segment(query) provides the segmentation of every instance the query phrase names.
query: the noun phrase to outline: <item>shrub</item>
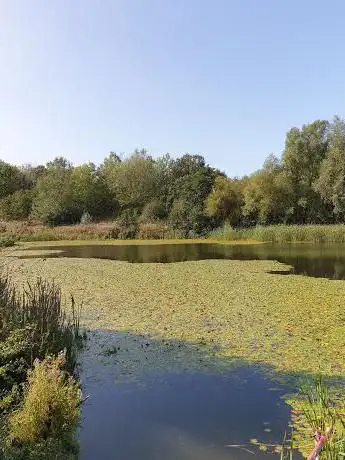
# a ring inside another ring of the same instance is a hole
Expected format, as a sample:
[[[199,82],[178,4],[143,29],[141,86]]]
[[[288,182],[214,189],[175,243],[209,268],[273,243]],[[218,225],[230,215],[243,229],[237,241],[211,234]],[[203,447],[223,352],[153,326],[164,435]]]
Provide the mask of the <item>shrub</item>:
[[[65,365],[65,357],[63,352],[56,358],[48,357],[41,361],[35,361],[33,370],[29,371],[27,384],[25,386],[23,403],[9,418],[9,443],[18,449],[25,450],[31,447],[37,450],[37,443],[41,444],[42,451],[44,448],[44,444],[53,440],[57,440],[63,449],[69,452],[76,449],[76,431],[80,414],[81,392],[75,380],[67,375],[63,369]]]
[[[156,221],[165,217],[165,212],[164,208],[161,203],[157,200],[153,200],[145,205],[141,214],[140,218],[140,222],[143,223],[150,223]]]
[[[16,239],[10,236],[4,236],[0,237],[0,248],[3,247],[11,247],[15,245]]]
[[[121,239],[128,239],[135,238],[138,230],[138,216],[136,212],[130,209],[125,209],[120,216],[117,221],[118,233],[118,237]]]
[[[29,215],[31,211],[32,205],[32,190],[19,190],[4,198],[0,202],[0,211],[1,217],[5,220],[17,220],[26,219]]]
[[[68,426],[74,425],[78,422],[80,399],[80,390],[75,381],[70,377],[68,377],[63,369],[65,362],[64,353],[55,358],[47,357],[43,361],[35,360],[34,369],[29,371],[28,382],[25,387],[24,400],[22,407],[15,411],[10,418],[10,429],[12,439],[15,439],[17,443],[33,442],[39,440],[40,438],[55,437],[61,433]]]

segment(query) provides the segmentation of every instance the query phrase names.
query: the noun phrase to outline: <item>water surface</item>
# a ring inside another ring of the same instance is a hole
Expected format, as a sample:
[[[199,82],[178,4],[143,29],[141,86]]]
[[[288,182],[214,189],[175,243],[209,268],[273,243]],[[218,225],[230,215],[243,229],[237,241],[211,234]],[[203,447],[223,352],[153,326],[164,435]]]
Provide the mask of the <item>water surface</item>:
[[[207,371],[201,366],[200,370],[169,371],[169,362],[174,358],[169,352],[165,368],[145,373],[143,356],[146,352],[140,347],[141,338],[131,337],[128,346],[137,346],[142,356],[137,355],[138,359],[133,378],[127,372],[123,380],[119,379],[121,372],[121,356],[116,354],[102,359],[101,355],[96,356],[101,341],[108,347],[118,340],[116,333],[106,333],[96,330],[92,335],[89,351],[85,351],[82,357],[81,381],[84,393],[91,395],[83,407],[81,431],[81,460],[111,460],[116,458],[130,460],[242,460],[252,458],[266,460],[272,457],[272,453],[265,453],[251,443],[252,438],[269,445],[280,443],[288,426],[290,409],[281,398],[287,388],[277,388],[256,368],[242,364],[228,369]],[[185,364],[188,369],[188,357]],[[153,343],[149,346],[160,346]]]
[[[153,244],[147,245],[143,244],[137,245],[130,244],[116,245],[66,245],[62,246],[46,245],[32,247],[26,250],[26,254],[21,258],[35,258],[42,257],[42,253],[35,253],[35,251],[46,251],[45,257],[99,258],[126,261],[132,263],[163,263],[180,262],[194,260],[217,259],[250,260],[275,260],[292,266],[290,273],[335,279],[345,279],[345,245],[299,244],[274,245],[270,244],[251,244],[235,245],[198,243],[196,244]]]

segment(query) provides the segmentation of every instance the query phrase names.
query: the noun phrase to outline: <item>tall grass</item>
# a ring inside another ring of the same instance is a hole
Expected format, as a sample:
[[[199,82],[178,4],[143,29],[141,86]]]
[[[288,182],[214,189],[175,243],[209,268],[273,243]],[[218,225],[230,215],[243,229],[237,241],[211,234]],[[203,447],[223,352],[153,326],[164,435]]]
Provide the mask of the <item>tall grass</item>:
[[[247,229],[233,229],[230,225],[226,224],[221,228],[216,229],[209,234],[209,238],[220,240],[227,240],[231,241],[238,240],[253,240],[265,242],[278,243],[310,242],[315,243],[345,243],[345,225],[283,225],[259,226]]]
[[[54,284],[39,279],[32,285],[28,283],[24,292],[18,292],[8,277],[0,277],[0,367],[10,356],[14,359],[23,359],[30,366],[36,358],[42,359],[48,354],[56,354],[62,350],[66,349],[66,364],[70,372],[74,370],[76,362],[76,350],[77,344],[80,339],[79,322],[80,311],[75,306],[74,298],[69,316],[63,307],[60,288]]]
[[[324,460],[339,460],[345,457],[345,425],[344,402],[337,393],[331,394],[327,386],[321,378],[317,378],[312,386],[304,386],[301,390],[300,404],[299,409],[294,411],[293,421],[297,431],[297,443],[299,448],[308,455],[308,459],[313,460],[317,459]],[[281,454],[281,460],[293,458],[294,441],[290,441],[284,442]],[[315,440],[313,446],[310,440],[313,435]],[[324,437],[318,449],[316,448],[320,442],[321,437]],[[322,450],[318,453],[315,451],[321,449],[322,445]]]
[[[12,246],[16,241],[29,242],[72,240],[95,240],[126,239],[134,238],[143,239],[152,239],[181,238],[180,232],[174,230],[164,222],[157,221],[153,222],[138,223],[138,226],[127,225],[123,222],[118,221],[110,222],[88,223],[62,226],[50,227],[37,224],[31,224],[27,222],[0,222],[0,246]]]
[[[28,444],[25,439],[18,434],[22,428],[29,432],[28,426],[38,424],[39,415],[38,406],[50,416],[52,420],[64,416],[66,423],[65,428],[73,431],[74,425],[61,412],[61,407],[53,404],[63,403],[64,394],[70,391],[74,394],[74,382],[67,376],[75,374],[77,349],[81,342],[79,321],[80,309],[71,298],[71,310],[68,315],[63,307],[60,288],[53,283],[49,283],[39,279],[33,284],[28,284],[23,291],[18,291],[7,276],[0,275],[0,457],[5,445],[4,440],[11,435],[17,444],[14,456],[7,451],[5,458],[25,459],[52,458],[69,458],[65,456],[43,456],[48,449],[47,444],[60,445],[60,439],[56,439],[56,431],[49,431],[48,439],[41,439],[42,449],[38,450],[32,445],[33,439]],[[11,411],[18,406],[18,417],[12,418]],[[55,397],[53,381],[57,384]],[[39,362],[46,363],[39,366]],[[62,367],[61,372],[56,369]],[[28,452],[35,452],[32,456]]]

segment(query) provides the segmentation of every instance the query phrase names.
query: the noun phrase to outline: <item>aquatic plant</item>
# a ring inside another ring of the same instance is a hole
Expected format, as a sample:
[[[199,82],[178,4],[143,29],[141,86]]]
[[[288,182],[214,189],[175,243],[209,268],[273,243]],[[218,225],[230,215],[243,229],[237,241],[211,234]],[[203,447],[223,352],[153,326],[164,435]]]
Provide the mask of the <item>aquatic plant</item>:
[[[293,405],[292,420],[295,432],[295,439],[291,438],[288,442],[284,439],[282,451],[280,459],[293,458],[294,447],[298,447],[308,458],[308,460],[339,460],[345,456],[345,396],[342,391],[341,387],[328,387],[325,381],[322,377],[318,377],[312,384],[304,384],[301,388],[299,397],[295,398],[289,402]]]

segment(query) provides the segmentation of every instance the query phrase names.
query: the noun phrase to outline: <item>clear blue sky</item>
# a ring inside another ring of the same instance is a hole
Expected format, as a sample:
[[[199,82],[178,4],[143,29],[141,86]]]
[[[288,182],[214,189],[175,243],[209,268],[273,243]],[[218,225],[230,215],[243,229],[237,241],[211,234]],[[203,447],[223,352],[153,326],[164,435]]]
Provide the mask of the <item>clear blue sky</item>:
[[[0,0],[0,158],[15,163],[40,163],[64,154],[76,164],[87,161],[100,162],[110,151],[131,152],[137,147],[146,147],[154,156],[167,152],[177,155],[187,152],[204,154],[208,162],[232,175],[240,175],[258,169],[269,152],[282,153],[286,131],[291,127],[320,118],[331,118],[335,113],[345,117],[345,0],[325,2],[314,0]]]

